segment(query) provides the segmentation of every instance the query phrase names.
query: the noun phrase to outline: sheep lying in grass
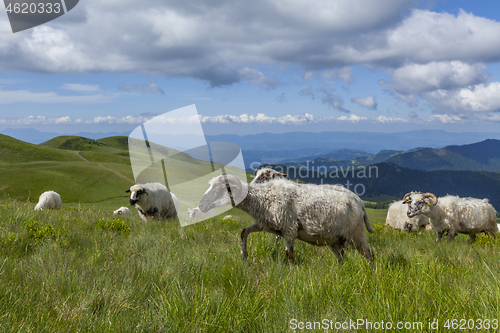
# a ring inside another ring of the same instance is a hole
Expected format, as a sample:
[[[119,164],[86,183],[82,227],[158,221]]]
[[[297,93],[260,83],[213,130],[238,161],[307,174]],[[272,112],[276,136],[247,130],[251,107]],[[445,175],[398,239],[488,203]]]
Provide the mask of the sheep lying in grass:
[[[393,228],[397,230],[406,231],[420,231],[421,229],[425,229],[428,224],[426,216],[422,215],[418,215],[414,217],[410,218],[407,215],[407,205],[403,204],[403,200],[394,202],[389,205],[386,220],[386,225]]]
[[[188,215],[187,219],[198,219],[203,220],[215,217],[217,215],[215,210],[213,209],[210,210],[206,213],[202,213],[199,208],[200,207],[196,207],[194,208],[188,208],[187,211],[187,215]]]
[[[62,206],[62,202],[61,198],[59,194],[53,191],[46,191],[40,195],[39,200],[37,204],[34,208],[34,210],[39,210],[52,209],[50,210],[60,209]]]
[[[113,215],[131,215],[131,211],[126,207],[123,206],[118,209],[114,211],[113,210]]]
[[[477,233],[483,232],[492,234],[495,238],[498,232],[498,227],[496,221],[496,211],[487,199],[465,198],[448,195],[438,199],[433,193],[407,193],[404,198],[404,202],[408,204],[407,216],[411,217],[422,214],[430,218],[430,222],[437,235],[436,242],[440,241],[444,232],[448,232],[447,241],[452,241],[457,233],[467,234],[474,242]]]
[[[146,222],[148,220],[148,216],[153,216],[153,218],[158,220],[162,219],[173,218],[177,217],[177,209],[179,209],[179,204],[178,200],[167,188],[167,187],[160,183],[148,183],[144,184],[136,184],[132,186],[125,192],[130,193],[130,205],[135,205],[142,220]]]
[[[336,255],[339,261],[342,261],[344,247],[351,244],[371,262],[373,258],[372,253],[368,245],[365,229],[364,212],[358,201],[350,199],[346,193],[322,189],[318,186],[301,186],[291,181],[283,179],[277,179],[261,184],[253,184],[241,183],[237,177],[229,174],[224,174],[214,178],[209,182],[210,186],[200,201],[199,208],[203,212],[213,208],[228,205],[232,202],[238,202],[235,207],[243,210],[253,217],[255,223],[243,230],[241,234],[242,241],[241,254],[243,258],[247,257],[246,243],[248,235],[253,232],[266,231],[282,236],[285,241],[287,257],[291,265],[293,261],[293,250],[295,239],[299,239],[314,245],[323,246],[327,244]]]

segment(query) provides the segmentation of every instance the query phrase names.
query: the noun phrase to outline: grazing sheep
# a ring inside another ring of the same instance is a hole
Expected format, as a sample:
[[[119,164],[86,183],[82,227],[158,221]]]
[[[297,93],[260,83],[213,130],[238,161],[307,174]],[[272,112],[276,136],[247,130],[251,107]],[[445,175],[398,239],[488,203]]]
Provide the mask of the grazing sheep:
[[[193,208],[188,208],[187,213],[188,217],[185,219],[198,219],[203,220],[215,217],[217,215],[215,210],[213,209],[210,210],[206,213],[202,213],[199,208],[200,207],[197,207]]]
[[[209,182],[210,186],[200,201],[199,208],[203,212],[213,208],[228,205],[232,202],[238,202],[235,206],[251,215],[255,221],[252,225],[244,229],[241,234],[242,243],[241,248],[241,254],[243,258],[247,257],[246,243],[248,235],[253,232],[265,231],[279,235],[284,238],[286,247],[286,254],[291,265],[293,262],[293,246],[296,238],[314,245],[322,246],[328,245],[335,254],[340,262],[343,256],[343,249],[350,243],[371,262],[373,257],[367,241],[364,220],[364,212],[358,201],[352,199],[345,193],[337,191],[325,190],[318,186],[300,186],[294,182],[283,179],[277,179],[261,184],[253,184],[241,183],[237,177],[229,174],[224,174],[214,178]]]
[[[259,183],[263,183],[269,181],[273,179],[282,178],[286,178],[288,174],[281,173],[273,169],[269,168],[263,168],[258,170],[255,177],[251,182],[251,184]]]
[[[395,229],[403,231],[418,231],[421,229],[425,229],[427,224],[427,217],[423,215],[420,215],[410,218],[407,215],[407,205],[403,204],[403,200],[393,202],[393,203],[389,205],[388,210],[386,221],[386,225]]]
[[[59,194],[53,191],[46,191],[40,195],[39,200],[37,204],[34,208],[34,210],[42,210],[49,209],[53,210],[56,209],[60,209],[62,206],[62,202],[61,198]]]
[[[375,232],[371,225],[368,215],[364,206],[364,202],[353,192],[343,186],[339,185],[322,184],[318,185],[323,189],[325,189],[343,192],[352,197],[356,200],[362,205],[364,213],[364,218],[366,229],[371,233]],[[285,178],[287,177],[287,174],[281,173],[273,169],[269,168],[263,168],[257,171],[256,176],[252,181],[251,184],[267,182],[274,179]],[[304,186],[315,186],[317,185],[311,184],[298,184]],[[278,241],[279,237],[278,235],[275,241]]]
[[[114,211],[113,210],[113,215],[131,215],[131,211],[126,207],[123,206],[118,209]]]
[[[153,216],[153,219],[160,219],[175,218],[177,215],[177,211],[179,204],[177,199],[167,188],[167,187],[160,183],[148,183],[144,184],[136,184],[132,186],[125,192],[130,193],[130,205],[135,205],[142,220],[146,222],[148,220],[147,216]]]
[[[436,242],[440,241],[444,232],[448,232],[447,241],[452,241],[457,233],[467,234],[474,242],[476,234],[482,232],[489,233],[496,237],[498,231],[498,227],[496,221],[496,212],[492,205],[488,203],[488,199],[464,198],[448,195],[438,199],[433,193],[407,193],[404,198],[404,203],[408,204],[407,216],[411,217],[422,214],[430,218],[430,222],[437,235]]]

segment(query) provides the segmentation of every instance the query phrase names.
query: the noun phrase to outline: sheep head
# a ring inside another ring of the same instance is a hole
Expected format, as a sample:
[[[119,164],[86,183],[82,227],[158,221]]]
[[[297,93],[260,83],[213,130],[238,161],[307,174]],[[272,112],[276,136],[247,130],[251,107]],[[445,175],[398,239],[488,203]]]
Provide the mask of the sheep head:
[[[256,174],[256,176],[252,181],[252,183],[262,183],[278,178],[286,178],[287,174],[281,173],[273,169],[269,168],[264,168],[259,170]]]
[[[215,207],[220,207],[228,205],[234,205],[234,199],[241,196],[242,192],[242,185],[239,179],[233,175],[224,173],[219,176],[215,177],[209,182],[210,186],[200,201],[199,206],[200,211],[204,213]]]
[[[410,197],[405,196],[405,201],[408,205],[407,216],[411,218],[417,215],[422,214],[428,213],[434,205],[435,206],[438,202],[438,198],[432,193],[411,193]]]
[[[125,192],[127,193],[131,193],[130,200],[130,205],[134,205],[142,199],[143,195],[148,195],[147,190],[142,186],[138,184],[134,185],[130,188],[130,189]]]

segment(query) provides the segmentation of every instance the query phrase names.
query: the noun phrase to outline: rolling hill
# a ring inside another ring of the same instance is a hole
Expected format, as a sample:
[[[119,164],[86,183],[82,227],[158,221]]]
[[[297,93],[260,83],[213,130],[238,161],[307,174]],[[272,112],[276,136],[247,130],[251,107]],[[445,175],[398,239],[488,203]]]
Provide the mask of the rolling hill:
[[[387,162],[391,162],[403,167],[414,169],[431,171],[436,170],[460,170],[483,171],[500,171],[500,140],[489,139],[477,143],[459,146],[449,146],[439,149],[426,148],[398,154],[387,160]]]

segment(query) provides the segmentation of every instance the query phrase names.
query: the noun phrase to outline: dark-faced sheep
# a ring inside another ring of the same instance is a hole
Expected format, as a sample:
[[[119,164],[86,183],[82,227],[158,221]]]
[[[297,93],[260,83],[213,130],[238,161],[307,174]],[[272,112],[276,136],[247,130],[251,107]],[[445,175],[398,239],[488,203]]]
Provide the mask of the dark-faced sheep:
[[[179,203],[177,199],[167,188],[167,187],[160,183],[147,183],[145,184],[136,184],[132,186],[125,192],[130,193],[130,205],[135,206],[142,220],[146,222],[148,220],[148,216],[153,216],[153,219],[157,219],[157,220],[177,217],[177,211],[179,208]]]

